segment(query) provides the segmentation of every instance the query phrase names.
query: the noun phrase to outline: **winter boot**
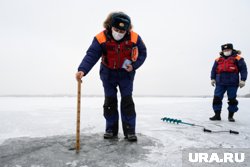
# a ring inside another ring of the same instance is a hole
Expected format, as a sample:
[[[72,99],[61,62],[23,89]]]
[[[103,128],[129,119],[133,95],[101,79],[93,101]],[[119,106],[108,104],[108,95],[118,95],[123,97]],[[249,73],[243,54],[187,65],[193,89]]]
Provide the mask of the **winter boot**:
[[[105,131],[104,138],[105,139],[117,139],[118,138],[117,134],[112,133],[114,132],[108,131],[106,133]]]
[[[219,111],[215,111],[215,115],[214,116],[209,118],[212,122],[213,121],[221,120],[221,115],[220,117],[221,112]]]
[[[229,112],[228,119],[230,122],[235,122],[235,119],[233,118],[234,114],[234,112]]]
[[[134,134],[128,134],[125,136],[125,140],[126,139],[131,142],[136,142],[137,140],[137,136]]]

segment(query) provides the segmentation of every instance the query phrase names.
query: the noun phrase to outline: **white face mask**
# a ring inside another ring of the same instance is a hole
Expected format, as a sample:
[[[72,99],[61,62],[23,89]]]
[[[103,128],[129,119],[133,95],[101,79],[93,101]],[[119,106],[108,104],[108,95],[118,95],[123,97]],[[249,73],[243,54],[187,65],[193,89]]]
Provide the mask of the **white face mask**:
[[[226,51],[222,53],[226,56],[230,56],[232,53],[232,51]]]
[[[125,36],[126,32],[125,33],[121,33],[117,32],[112,29],[112,35],[115,40],[118,41],[120,40]]]

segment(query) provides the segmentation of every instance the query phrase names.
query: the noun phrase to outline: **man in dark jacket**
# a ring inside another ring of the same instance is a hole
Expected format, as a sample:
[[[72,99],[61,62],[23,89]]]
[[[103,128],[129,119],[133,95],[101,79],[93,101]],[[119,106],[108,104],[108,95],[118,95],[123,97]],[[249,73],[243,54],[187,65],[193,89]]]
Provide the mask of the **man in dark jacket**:
[[[216,85],[214,94],[213,105],[213,109],[215,113],[215,115],[209,119],[213,121],[216,120],[221,120],[220,113],[221,115],[222,103],[223,97],[225,92],[227,92],[228,100],[228,109],[229,113],[228,116],[228,120],[231,122],[235,122],[235,121],[234,117],[233,119],[234,113],[238,111],[238,102],[236,98],[237,96],[237,91],[239,86],[241,88],[245,86],[245,80],[246,82],[248,72],[247,71],[247,67],[245,62],[243,58],[240,56],[241,52],[234,49],[232,44],[228,43],[221,46],[222,50],[222,52],[220,52],[220,57],[215,60],[211,73],[211,82],[212,86]]]
[[[146,48],[140,36],[136,33],[132,31],[132,24],[129,16],[122,12],[116,12],[110,14],[104,22],[104,26],[105,30],[95,36],[93,41],[81,63],[76,74],[76,79],[79,80],[84,76],[86,76],[99,59],[102,58],[100,69],[100,77],[104,86],[105,99],[103,108],[104,110],[104,116],[106,120],[106,130],[104,136],[105,139],[110,139],[117,138],[119,126],[118,125],[119,121],[117,93],[117,88],[118,86],[121,94],[121,115],[123,131],[126,139],[130,141],[137,141],[137,137],[135,132],[136,118],[135,106],[132,97],[134,77],[137,69],[143,64],[146,58],[147,54]]]

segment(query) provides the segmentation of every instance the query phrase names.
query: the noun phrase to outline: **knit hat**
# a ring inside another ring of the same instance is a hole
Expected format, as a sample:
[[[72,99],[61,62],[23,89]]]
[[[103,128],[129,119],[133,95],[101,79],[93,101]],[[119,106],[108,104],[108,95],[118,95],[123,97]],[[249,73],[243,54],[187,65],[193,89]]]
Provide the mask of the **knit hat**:
[[[127,15],[123,13],[116,13],[112,15],[112,17],[111,26],[121,30],[123,30],[127,31],[129,29],[131,22],[130,17]]]
[[[235,50],[233,48],[233,44],[229,43],[225,44],[221,46],[222,51],[228,49],[230,49]]]

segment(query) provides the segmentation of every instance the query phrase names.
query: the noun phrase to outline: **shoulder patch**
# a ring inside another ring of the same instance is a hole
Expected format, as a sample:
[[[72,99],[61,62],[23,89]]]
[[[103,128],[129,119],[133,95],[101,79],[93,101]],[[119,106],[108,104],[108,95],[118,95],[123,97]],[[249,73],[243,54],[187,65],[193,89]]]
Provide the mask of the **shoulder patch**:
[[[239,61],[242,57],[239,55],[238,55],[234,58]]]
[[[218,62],[220,58],[220,57],[219,57],[214,60]]]
[[[132,41],[135,45],[137,42],[138,38],[138,34],[132,31],[130,32],[131,38],[131,43]]]
[[[100,45],[101,44],[103,43],[106,42],[106,36],[103,30],[101,33],[100,31],[100,33],[96,35],[96,38]]]

